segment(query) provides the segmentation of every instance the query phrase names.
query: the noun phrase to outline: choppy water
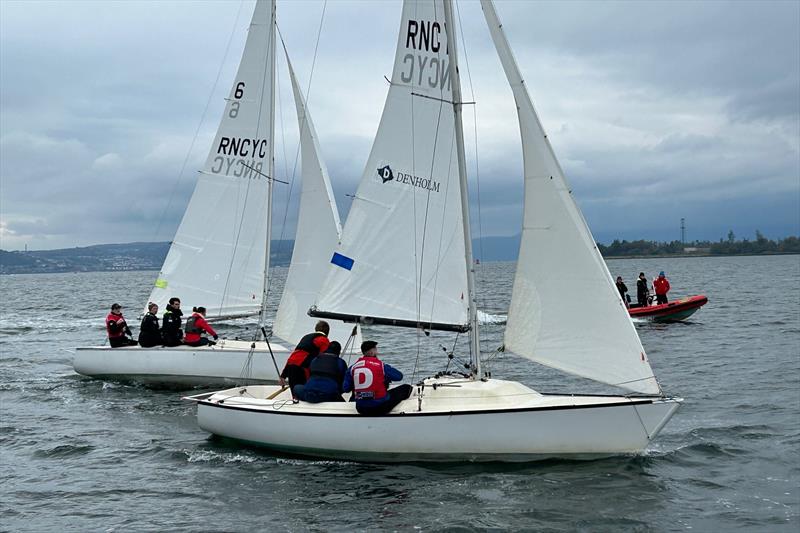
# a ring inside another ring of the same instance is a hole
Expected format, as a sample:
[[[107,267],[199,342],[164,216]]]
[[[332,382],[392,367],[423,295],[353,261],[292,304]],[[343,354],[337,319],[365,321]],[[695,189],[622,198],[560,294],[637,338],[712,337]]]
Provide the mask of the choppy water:
[[[132,317],[147,297],[155,272],[0,276],[0,487],[0,528],[12,531],[78,530],[83,531],[174,530],[194,531],[421,530],[666,531],[798,531],[800,517],[800,256],[610,261],[611,272],[631,282],[641,269],[651,275],[663,268],[671,279],[674,296],[707,293],[711,302],[686,324],[640,325],[638,330],[665,391],[687,399],[646,455],[587,462],[554,461],[521,465],[372,465],[281,458],[212,440],[195,425],[194,406],[179,400],[180,394],[90,380],[72,373],[72,347],[99,343],[104,338],[102,321],[110,301],[121,301]],[[495,376],[520,380],[542,391],[567,390],[577,382],[508,355],[498,355],[489,363]],[[483,264],[479,282],[487,322],[500,322],[507,308],[514,264]],[[413,374],[418,348],[416,334],[376,328],[367,333],[379,339],[388,362]],[[446,360],[437,343],[453,344],[452,336],[421,341],[417,375],[442,368]],[[483,325],[484,350],[499,345],[502,323]],[[223,329],[227,335],[246,335],[249,323],[242,321]]]

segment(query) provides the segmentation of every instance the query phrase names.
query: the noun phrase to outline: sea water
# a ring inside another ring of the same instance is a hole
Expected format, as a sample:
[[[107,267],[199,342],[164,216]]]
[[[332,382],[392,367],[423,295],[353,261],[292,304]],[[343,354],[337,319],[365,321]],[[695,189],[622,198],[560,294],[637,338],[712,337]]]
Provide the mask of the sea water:
[[[631,289],[640,270],[651,277],[664,269],[672,285],[671,298],[704,293],[710,302],[686,323],[636,325],[664,391],[686,401],[644,455],[592,461],[551,461],[523,464],[374,465],[282,457],[213,439],[196,426],[194,405],[180,399],[181,393],[87,379],[72,372],[73,347],[104,343],[103,319],[111,303],[120,301],[132,326],[146,301],[156,272],[135,272],[0,276],[0,531],[123,531],[146,530],[209,531],[397,530],[682,531],[798,531],[800,519],[800,256],[612,260],[608,264],[613,276],[622,275]],[[479,266],[478,279],[486,366],[495,377],[518,380],[545,392],[604,391],[604,387],[564,375],[499,351],[514,272],[514,263],[489,263]],[[405,372],[408,382],[444,368],[461,369],[464,339],[450,334],[422,335],[410,330],[372,328],[364,336],[378,340],[385,360]],[[239,320],[219,328],[224,336],[246,338],[253,333],[253,320]],[[280,295],[285,269],[276,269],[269,293],[273,309]]]

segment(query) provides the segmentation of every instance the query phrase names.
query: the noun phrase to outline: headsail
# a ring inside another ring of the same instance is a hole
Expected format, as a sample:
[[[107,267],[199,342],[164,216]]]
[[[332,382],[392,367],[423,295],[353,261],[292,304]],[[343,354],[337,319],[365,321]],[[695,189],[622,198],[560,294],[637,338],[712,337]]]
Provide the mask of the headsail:
[[[273,110],[275,37],[274,2],[259,0],[256,4],[241,61],[214,142],[151,295],[149,299],[163,308],[171,296],[181,297],[184,309],[202,305],[207,308],[209,319],[256,314],[261,310],[267,258],[270,181],[268,177],[273,150]]]
[[[274,334],[283,339],[295,343],[304,335],[312,331],[315,320],[307,315],[307,310],[314,302],[328,269],[328,262],[337,245],[341,231],[341,225],[326,166],[321,159],[317,135],[287,53],[286,57],[294,94],[300,131],[302,189],[301,193],[295,243],[291,262],[273,327]],[[354,326],[336,321],[329,321],[331,328],[329,339],[340,341],[344,347]],[[353,343],[357,350],[361,342],[359,333]]]
[[[466,329],[468,324],[466,271],[459,181],[456,157],[453,111],[442,0],[408,1],[404,2],[392,78],[381,121],[361,182],[349,213],[340,244],[331,261],[330,271],[317,300],[315,315],[348,319],[363,317],[381,323],[437,329]]]
[[[482,7],[496,48],[515,98],[522,140],[525,184],[523,228],[520,251],[505,335],[505,345],[507,350],[546,365],[591,379],[647,394],[659,394],[660,390],[637,334],[603,259],[575,201],[533,106],[491,0],[482,0]]]

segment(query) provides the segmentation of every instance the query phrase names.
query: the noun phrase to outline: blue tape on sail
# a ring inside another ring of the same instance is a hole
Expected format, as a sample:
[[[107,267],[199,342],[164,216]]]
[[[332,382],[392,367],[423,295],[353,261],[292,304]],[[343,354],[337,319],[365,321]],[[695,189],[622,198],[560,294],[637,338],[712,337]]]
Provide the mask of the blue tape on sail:
[[[347,270],[352,270],[353,264],[354,264],[354,260],[338,253],[334,253],[330,263],[341,267]]]

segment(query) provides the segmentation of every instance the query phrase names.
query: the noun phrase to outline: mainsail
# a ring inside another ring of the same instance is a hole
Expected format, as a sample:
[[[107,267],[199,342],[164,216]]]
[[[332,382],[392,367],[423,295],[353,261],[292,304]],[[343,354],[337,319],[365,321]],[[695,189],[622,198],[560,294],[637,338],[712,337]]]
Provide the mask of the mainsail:
[[[341,225],[326,166],[321,159],[317,135],[287,54],[287,60],[297,111],[300,133],[302,187],[294,249],[282,296],[273,327],[273,333],[282,339],[295,343],[304,335],[313,330],[315,319],[308,317],[307,311],[314,302],[327,271],[330,258],[337,245],[341,231]],[[344,347],[354,326],[337,321],[329,321],[331,328],[329,339],[340,341]],[[360,333],[352,343],[357,349],[360,344]]]
[[[255,7],[242,58],[214,142],[151,295],[150,300],[164,307],[171,296],[181,298],[184,309],[194,306],[206,306],[210,319],[257,314],[261,309],[268,257],[271,179],[271,165],[273,152],[275,27],[274,2],[258,1]]]
[[[459,181],[456,154],[451,84],[443,4],[441,0],[429,1],[408,1],[404,3],[392,78],[379,128],[364,172],[345,225],[340,245],[331,259],[331,266],[312,313],[316,316],[436,329],[464,330],[468,328],[468,296]]]
[[[637,334],[605,263],[574,199],[534,108],[491,1],[482,0],[483,11],[499,56],[515,98],[522,140],[525,184],[523,226],[520,251],[505,335],[505,346],[507,350],[545,365],[591,379],[647,394],[659,394],[660,390]]]

